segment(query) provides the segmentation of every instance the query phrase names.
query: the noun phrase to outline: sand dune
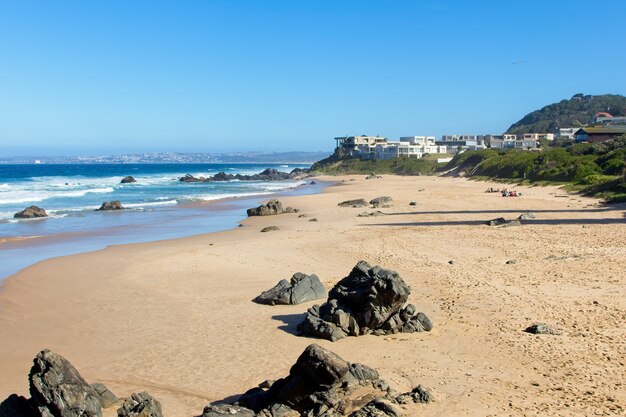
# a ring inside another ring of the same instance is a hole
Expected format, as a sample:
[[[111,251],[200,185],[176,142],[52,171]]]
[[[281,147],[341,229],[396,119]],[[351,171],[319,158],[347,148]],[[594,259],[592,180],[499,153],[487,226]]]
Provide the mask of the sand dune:
[[[408,414],[431,415],[601,415],[624,413],[626,405],[626,296],[626,220],[624,207],[600,207],[595,200],[569,195],[554,187],[520,187],[522,198],[506,198],[482,192],[488,187],[502,185],[451,178],[385,176],[371,181],[360,177],[329,178],[339,182],[319,195],[284,198],[283,204],[299,208],[308,218],[292,214],[247,219],[244,227],[229,231],[170,241],[112,247],[102,251],[43,261],[4,281],[0,294],[0,397],[28,393],[27,375],[34,355],[45,346],[68,358],[90,382],[102,381],[120,397],[145,389],[161,402],[166,416],[198,416],[206,403],[234,396],[266,379],[284,376],[301,351],[314,340],[295,336],[295,327],[310,304],[268,307],[250,302],[252,298],[295,272],[316,273],[329,288],[362,259],[397,271],[413,289],[409,300],[433,319],[433,332],[348,338],[336,342],[316,341],[350,361],[369,364],[400,391],[421,384],[432,389],[437,402],[407,409]],[[386,216],[357,217],[364,209],[337,207],[339,201],[357,198],[369,199],[383,195],[393,196],[392,207],[380,209]],[[512,219],[525,212],[534,212],[536,219],[512,228],[490,228],[479,223],[500,216]],[[522,331],[535,322],[549,323],[561,330],[561,336],[535,336]],[[279,225],[279,231],[259,233],[261,227]]]

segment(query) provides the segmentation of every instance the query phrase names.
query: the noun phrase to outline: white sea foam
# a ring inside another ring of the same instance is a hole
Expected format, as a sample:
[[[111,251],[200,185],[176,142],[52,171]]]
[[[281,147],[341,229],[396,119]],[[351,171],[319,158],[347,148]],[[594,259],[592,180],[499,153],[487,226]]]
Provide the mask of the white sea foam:
[[[174,205],[178,203],[179,202],[175,199],[170,199],[172,200],[154,202],[132,203],[127,203],[122,205],[126,208],[135,208],[139,209],[144,207],[159,206],[163,206]]]

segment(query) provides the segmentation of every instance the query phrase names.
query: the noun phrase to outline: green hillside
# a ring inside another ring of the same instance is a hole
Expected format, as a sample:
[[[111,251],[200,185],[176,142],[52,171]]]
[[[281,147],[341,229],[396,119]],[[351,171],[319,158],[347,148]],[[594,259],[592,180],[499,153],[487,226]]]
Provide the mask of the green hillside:
[[[541,132],[554,133],[558,127],[579,127],[584,125],[590,121],[597,112],[608,112],[615,116],[622,116],[626,115],[626,97],[619,95],[605,95],[593,96],[578,94],[567,100],[563,100],[557,103],[551,104],[533,112],[528,114],[523,118],[509,127],[506,133],[515,134]]]

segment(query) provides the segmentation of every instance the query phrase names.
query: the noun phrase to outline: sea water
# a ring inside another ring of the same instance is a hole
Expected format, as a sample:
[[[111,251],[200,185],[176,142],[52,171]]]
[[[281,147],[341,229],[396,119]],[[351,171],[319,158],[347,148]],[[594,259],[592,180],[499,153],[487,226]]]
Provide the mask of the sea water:
[[[308,168],[308,164],[49,164],[30,164],[26,165],[0,165],[0,279],[12,274],[29,265],[48,258],[100,249],[113,244],[134,243],[183,237],[231,228],[246,217],[245,210],[259,203],[261,199],[276,193],[304,194],[318,192],[321,185],[311,186],[304,179],[272,182],[252,181],[236,181],[201,183],[182,183],[178,179],[186,174],[208,177],[222,171],[231,174],[255,174],[269,167],[288,172],[295,168]],[[50,217],[40,219],[17,220],[13,217],[15,213],[31,205],[36,205],[45,209]],[[95,211],[105,201],[119,200],[127,210],[111,212]],[[134,176],[136,183],[120,184],[121,179],[128,175]],[[213,200],[214,204],[201,204]]]

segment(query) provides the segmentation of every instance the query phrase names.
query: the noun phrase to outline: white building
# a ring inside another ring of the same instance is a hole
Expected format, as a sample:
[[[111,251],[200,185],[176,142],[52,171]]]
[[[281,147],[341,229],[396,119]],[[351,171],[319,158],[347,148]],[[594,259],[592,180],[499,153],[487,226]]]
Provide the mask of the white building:
[[[483,135],[443,135],[441,140],[437,141],[436,140],[436,144],[442,146],[446,146],[450,152],[456,152],[459,150],[478,150],[486,148]]]
[[[575,127],[577,128],[571,127],[569,128],[559,128],[555,136],[558,138],[574,140],[575,138],[575,133],[581,128]]]
[[[373,157],[377,144],[382,144],[387,142],[386,138],[378,136],[373,136],[362,135],[358,136],[354,136],[336,137],[335,140],[338,148],[341,147],[346,155],[360,157],[365,159]]]
[[[424,146],[412,144],[410,142],[398,141],[389,141],[384,144],[377,144],[375,150],[375,159],[389,159],[401,157],[416,158],[421,158],[423,154],[422,150]]]
[[[433,154],[446,153],[448,148],[444,145],[437,145],[436,140],[434,136],[406,136],[400,138],[400,142],[407,142],[413,145],[417,145],[422,147],[421,150],[422,154]]]

